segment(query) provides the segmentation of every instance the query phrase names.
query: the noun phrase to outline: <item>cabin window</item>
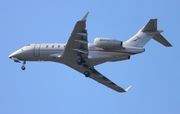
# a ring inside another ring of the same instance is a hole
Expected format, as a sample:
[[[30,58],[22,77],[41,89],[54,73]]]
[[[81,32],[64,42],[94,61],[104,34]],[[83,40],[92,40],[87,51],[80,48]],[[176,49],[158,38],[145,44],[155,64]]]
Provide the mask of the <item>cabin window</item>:
[[[54,45],[52,45],[52,48],[54,48]]]
[[[58,45],[58,48],[60,48],[60,45]]]
[[[48,45],[46,45],[46,48],[48,48]]]

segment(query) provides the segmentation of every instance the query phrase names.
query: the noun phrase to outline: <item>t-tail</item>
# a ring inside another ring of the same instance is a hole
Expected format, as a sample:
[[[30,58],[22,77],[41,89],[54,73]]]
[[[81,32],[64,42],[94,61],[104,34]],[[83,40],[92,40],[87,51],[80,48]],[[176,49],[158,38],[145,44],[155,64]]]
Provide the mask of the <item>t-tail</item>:
[[[150,19],[148,23],[141,29],[139,30],[137,34],[136,34],[128,40],[122,44],[124,45],[122,46],[138,47],[144,47],[148,41],[152,38],[163,45],[167,47],[171,47],[172,46],[160,33],[164,31],[162,30],[158,30],[157,27],[157,19]]]

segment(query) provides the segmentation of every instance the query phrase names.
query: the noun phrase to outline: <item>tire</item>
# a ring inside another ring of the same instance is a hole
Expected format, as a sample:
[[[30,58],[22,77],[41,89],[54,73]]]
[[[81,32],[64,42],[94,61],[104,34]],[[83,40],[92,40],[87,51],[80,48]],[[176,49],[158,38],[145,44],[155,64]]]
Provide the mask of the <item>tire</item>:
[[[81,65],[82,63],[82,59],[80,58],[79,57],[76,61],[78,65]]]
[[[21,69],[24,70],[25,70],[25,66],[22,66]]]
[[[85,71],[84,74],[86,77],[89,77],[90,75],[89,71]]]

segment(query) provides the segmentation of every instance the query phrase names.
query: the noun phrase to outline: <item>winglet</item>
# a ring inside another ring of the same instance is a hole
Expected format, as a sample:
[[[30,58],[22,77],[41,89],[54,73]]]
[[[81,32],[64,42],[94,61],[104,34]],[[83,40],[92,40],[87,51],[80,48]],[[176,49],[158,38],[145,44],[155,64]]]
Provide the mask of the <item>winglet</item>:
[[[133,86],[130,86],[124,90],[127,92],[132,88],[132,87]]]
[[[87,15],[88,17],[89,12],[87,12],[80,21],[86,21]]]

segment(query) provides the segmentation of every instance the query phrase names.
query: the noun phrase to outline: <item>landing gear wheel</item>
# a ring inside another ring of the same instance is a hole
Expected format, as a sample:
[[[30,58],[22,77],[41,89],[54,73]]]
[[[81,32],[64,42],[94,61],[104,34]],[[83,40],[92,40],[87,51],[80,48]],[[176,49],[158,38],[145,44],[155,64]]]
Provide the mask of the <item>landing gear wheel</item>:
[[[83,58],[82,59],[81,57],[76,60],[76,61],[78,65],[81,65],[86,62]]]
[[[22,64],[23,64],[21,68],[23,70],[25,70],[25,66],[26,62],[25,59]]]
[[[76,61],[78,65],[81,65],[83,62],[84,61],[80,58],[79,57]]]
[[[86,77],[89,77],[90,75],[89,71],[85,71],[84,74]]]
[[[21,69],[24,70],[25,70],[25,66],[22,66]]]

